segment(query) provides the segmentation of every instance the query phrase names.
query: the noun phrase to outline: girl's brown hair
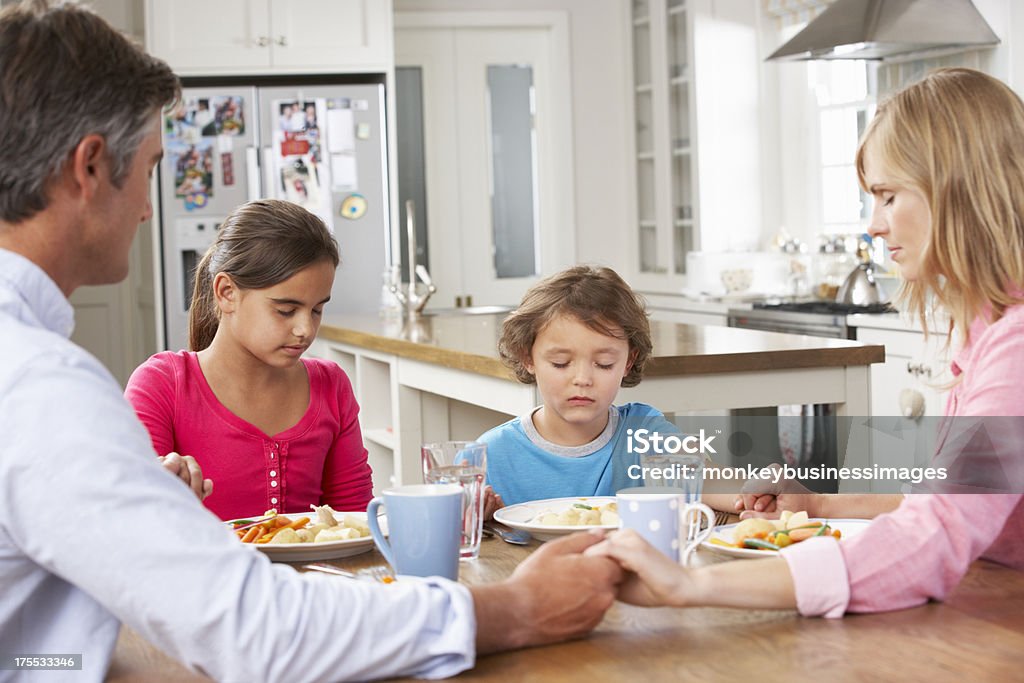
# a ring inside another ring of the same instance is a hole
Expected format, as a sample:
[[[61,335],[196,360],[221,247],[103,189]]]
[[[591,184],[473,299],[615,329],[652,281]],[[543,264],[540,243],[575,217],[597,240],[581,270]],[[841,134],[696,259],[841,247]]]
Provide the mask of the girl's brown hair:
[[[326,260],[337,266],[340,260],[337,244],[321,219],[294,203],[278,200],[257,200],[240,206],[220,225],[217,238],[207,251],[196,269],[194,289],[189,314],[189,346],[191,351],[199,351],[209,347],[219,326],[219,314],[213,291],[213,279],[219,273],[226,273],[239,289],[263,289],[283,282],[310,265]]]
[[[931,231],[925,251],[921,277],[913,282],[904,282],[896,299],[924,326],[930,292],[950,315],[950,325],[968,337],[970,323],[977,315],[990,312],[992,321],[1000,319],[1007,307],[1021,302],[1020,288],[1024,283],[1024,102],[1007,86],[989,75],[969,69],[951,68],[934,71],[923,80],[899,92],[881,105],[863,137],[855,159],[860,182],[867,191],[865,176],[865,154],[867,150],[895,176],[892,180],[921,192],[931,211]]]
[[[526,293],[519,307],[504,320],[498,348],[501,359],[513,372],[520,382],[534,384],[535,378],[526,368],[537,335],[554,318],[569,315],[601,334],[627,340],[633,365],[621,381],[621,387],[632,387],[640,383],[645,365],[652,350],[650,327],[645,303],[616,272],[609,268],[583,265],[570,268],[540,282]]]

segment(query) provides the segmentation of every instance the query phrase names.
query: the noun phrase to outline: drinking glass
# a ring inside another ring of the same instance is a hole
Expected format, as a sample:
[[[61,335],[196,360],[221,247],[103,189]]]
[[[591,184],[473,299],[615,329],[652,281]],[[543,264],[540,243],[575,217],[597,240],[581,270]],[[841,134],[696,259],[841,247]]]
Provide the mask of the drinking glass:
[[[445,441],[423,444],[421,448],[421,458],[424,480],[428,484],[459,484],[463,487],[462,540],[459,559],[468,560],[478,558],[482,531],[484,497],[483,493],[486,473],[486,444],[469,441]]]

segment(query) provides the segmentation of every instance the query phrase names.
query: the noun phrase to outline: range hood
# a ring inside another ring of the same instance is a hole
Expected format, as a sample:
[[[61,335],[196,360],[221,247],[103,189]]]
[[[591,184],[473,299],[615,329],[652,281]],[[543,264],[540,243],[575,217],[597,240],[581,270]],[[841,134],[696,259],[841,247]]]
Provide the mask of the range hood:
[[[1000,41],[970,0],[837,0],[795,36],[766,59],[773,60],[855,59],[884,60],[920,53],[955,52],[996,45]]]

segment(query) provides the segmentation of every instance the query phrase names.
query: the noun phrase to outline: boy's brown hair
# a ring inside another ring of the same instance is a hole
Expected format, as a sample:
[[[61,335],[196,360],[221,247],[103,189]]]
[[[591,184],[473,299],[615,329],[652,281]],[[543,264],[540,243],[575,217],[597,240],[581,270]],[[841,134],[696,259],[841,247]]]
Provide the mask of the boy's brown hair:
[[[535,383],[535,377],[525,367],[538,333],[550,322],[560,316],[570,316],[601,334],[626,340],[629,344],[631,367],[620,383],[623,388],[640,384],[645,364],[652,350],[650,328],[645,301],[611,268],[582,265],[570,268],[539,282],[525,294],[519,307],[504,320],[498,350],[503,363],[511,369],[519,381],[528,384]]]

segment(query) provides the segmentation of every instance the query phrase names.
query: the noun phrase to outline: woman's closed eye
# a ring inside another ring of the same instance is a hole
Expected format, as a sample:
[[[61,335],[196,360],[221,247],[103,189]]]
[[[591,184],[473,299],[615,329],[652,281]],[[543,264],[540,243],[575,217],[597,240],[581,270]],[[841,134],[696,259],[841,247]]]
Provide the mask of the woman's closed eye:
[[[295,314],[295,309],[281,310],[283,309],[277,309],[277,313],[283,317],[290,317]]]

